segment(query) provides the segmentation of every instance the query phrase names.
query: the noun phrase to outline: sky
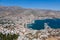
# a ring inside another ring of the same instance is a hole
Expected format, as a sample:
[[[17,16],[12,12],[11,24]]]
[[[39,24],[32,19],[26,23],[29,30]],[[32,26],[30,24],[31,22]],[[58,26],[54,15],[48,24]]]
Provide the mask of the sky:
[[[47,9],[56,10],[60,10],[60,0],[0,0],[0,6],[20,6],[26,8],[32,8],[35,9],[33,8],[42,9]]]

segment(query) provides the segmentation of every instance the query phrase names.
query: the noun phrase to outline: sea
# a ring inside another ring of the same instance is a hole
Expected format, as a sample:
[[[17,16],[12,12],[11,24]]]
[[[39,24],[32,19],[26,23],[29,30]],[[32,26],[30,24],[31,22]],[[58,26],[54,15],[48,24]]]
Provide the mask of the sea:
[[[60,27],[60,19],[58,18],[53,18],[55,19],[50,19],[38,20],[34,20],[34,23],[28,24],[27,25],[28,28],[35,30],[40,30],[45,28],[44,25],[44,23],[48,23],[46,24],[51,28],[55,29],[59,29]]]

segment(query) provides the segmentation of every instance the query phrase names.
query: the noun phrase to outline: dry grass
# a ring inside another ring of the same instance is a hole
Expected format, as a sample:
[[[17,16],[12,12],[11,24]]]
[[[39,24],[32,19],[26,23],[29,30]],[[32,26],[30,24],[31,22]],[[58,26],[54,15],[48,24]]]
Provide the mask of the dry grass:
[[[50,37],[45,40],[58,40],[58,39],[54,37]]]

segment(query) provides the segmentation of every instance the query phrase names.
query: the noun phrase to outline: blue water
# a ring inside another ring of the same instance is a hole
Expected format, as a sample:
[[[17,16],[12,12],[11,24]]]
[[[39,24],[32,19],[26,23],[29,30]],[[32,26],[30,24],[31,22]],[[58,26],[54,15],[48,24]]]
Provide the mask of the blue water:
[[[57,18],[53,19],[49,19],[39,20],[35,20],[34,23],[28,24],[28,28],[33,28],[31,29],[39,30],[44,29],[44,23],[47,23],[51,28],[56,29],[60,28],[60,19],[55,19]]]

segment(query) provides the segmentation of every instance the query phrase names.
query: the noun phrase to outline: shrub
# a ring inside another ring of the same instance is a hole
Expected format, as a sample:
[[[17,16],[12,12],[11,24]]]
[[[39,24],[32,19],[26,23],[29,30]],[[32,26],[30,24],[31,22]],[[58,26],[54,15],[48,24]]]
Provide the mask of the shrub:
[[[17,39],[19,35],[17,34],[12,34],[14,35],[10,34],[6,34],[8,35],[0,33],[0,39],[3,40],[17,40]]]

